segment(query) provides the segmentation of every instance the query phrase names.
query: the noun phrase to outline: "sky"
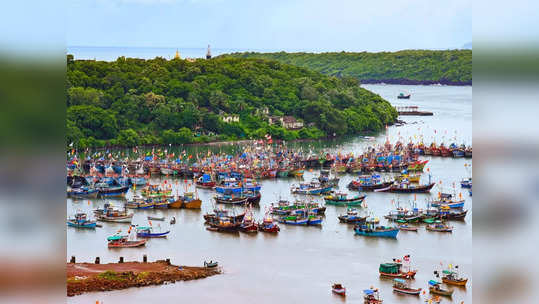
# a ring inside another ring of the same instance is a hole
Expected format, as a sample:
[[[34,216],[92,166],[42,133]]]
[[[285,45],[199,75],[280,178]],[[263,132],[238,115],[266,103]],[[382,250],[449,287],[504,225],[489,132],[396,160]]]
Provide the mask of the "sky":
[[[375,1],[353,0],[161,0],[70,0],[68,4],[68,17],[66,23],[66,42],[68,46],[158,47],[204,47],[209,44],[213,47],[249,50],[294,51],[393,51],[405,49],[454,49],[472,41],[472,0],[435,1],[431,0],[379,0]]]

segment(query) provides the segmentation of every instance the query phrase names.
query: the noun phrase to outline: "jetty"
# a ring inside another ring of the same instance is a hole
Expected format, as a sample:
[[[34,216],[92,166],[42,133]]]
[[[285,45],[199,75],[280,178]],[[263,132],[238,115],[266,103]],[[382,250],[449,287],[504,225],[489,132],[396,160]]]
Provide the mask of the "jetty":
[[[398,106],[394,108],[397,110],[397,111],[399,115],[418,116],[433,116],[433,112],[425,111],[420,111],[418,106]]]
[[[172,282],[200,279],[219,274],[222,272],[219,268],[199,267],[172,265],[169,259],[152,262],[124,262],[122,257],[118,263],[100,264],[97,257],[95,263],[75,263],[73,260],[67,264],[67,296],[73,296],[88,292],[118,290],[133,287],[138,287],[155,285],[159,285]]]

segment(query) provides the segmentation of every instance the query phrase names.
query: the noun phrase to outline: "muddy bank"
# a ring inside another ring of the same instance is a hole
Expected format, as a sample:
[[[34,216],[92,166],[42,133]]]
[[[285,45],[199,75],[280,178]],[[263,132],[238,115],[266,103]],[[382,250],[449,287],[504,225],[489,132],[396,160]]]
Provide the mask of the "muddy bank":
[[[67,296],[73,296],[81,294],[85,292],[118,290],[133,287],[139,287],[153,285],[159,285],[172,282],[200,279],[219,274],[220,270],[216,268],[193,267],[187,266],[180,266],[168,264],[164,261],[158,261],[149,263],[131,262],[103,264],[81,263],[68,263],[66,272],[67,276]]]
[[[383,83],[387,84],[406,85],[434,85],[441,84],[439,85],[460,86],[472,86],[472,81],[450,81],[445,79],[435,80],[423,80],[401,79],[360,79],[360,84],[379,84]]]

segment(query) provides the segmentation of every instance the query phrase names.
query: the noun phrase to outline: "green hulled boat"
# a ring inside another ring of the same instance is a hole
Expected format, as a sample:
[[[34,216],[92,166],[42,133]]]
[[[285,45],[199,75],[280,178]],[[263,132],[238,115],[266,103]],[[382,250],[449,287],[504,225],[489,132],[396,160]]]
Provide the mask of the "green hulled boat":
[[[367,195],[360,195],[350,198],[348,198],[346,193],[336,193],[331,195],[324,197],[325,203],[331,205],[350,206],[354,206],[361,205],[361,204],[364,200],[366,196]]]

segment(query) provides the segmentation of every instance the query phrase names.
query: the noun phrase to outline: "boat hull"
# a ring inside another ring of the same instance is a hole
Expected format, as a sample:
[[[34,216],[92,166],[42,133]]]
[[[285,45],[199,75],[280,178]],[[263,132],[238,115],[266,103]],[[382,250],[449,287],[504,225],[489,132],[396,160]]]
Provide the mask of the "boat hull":
[[[394,229],[381,231],[377,231],[373,230],[369,231],[358,229],[356,227],[355,232],[358,235],[373,237],[395,238],[397,237],[399,230],[400,229]]]

